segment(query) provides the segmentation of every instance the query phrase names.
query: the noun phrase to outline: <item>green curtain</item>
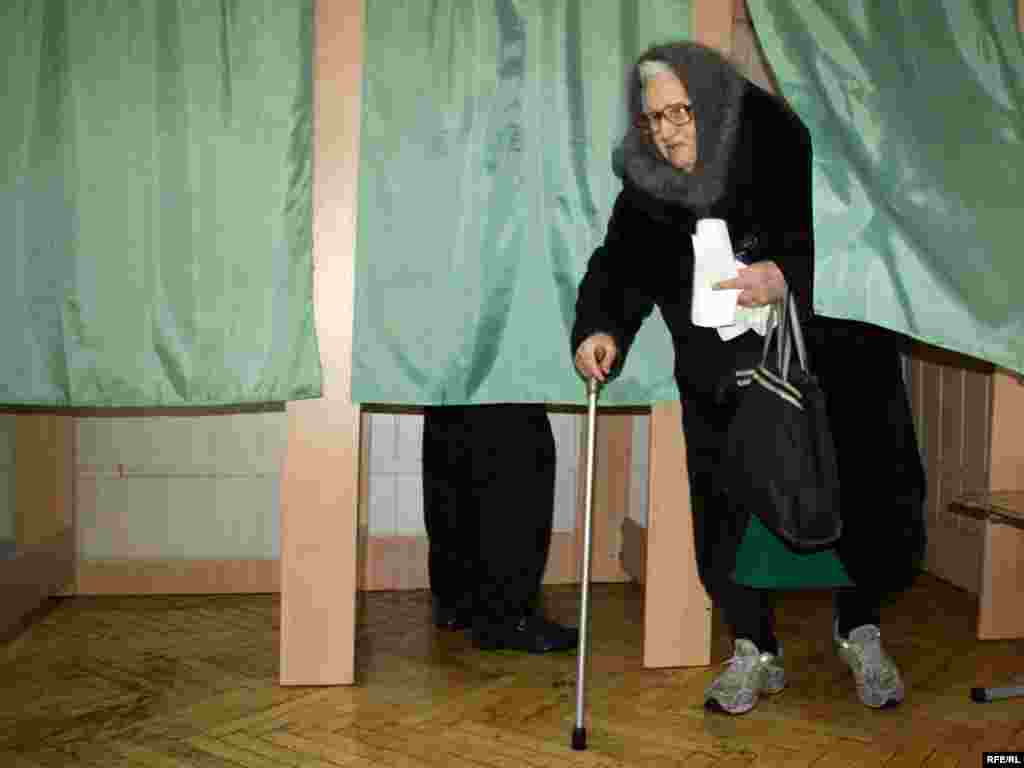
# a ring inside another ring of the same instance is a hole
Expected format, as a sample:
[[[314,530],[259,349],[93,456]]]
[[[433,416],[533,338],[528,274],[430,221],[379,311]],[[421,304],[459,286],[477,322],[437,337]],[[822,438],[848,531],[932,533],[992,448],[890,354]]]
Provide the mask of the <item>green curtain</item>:
[[[585,388],[573,370],[569,342],[577,286],[592,250],[601,242],[619,183],[611,171],[611,151],[625,129],[625,81],[630,62],[651,43],[690,37],[691,0],[432,0],[366,2],[364,107],[361,140],[352,385],[354,401],[384,403],[581,402]],[[659,318],[646,322],[621,379],[604,390],[602,403],[642,403],[679,398],[673,381],[671,341]]]
[[[813,134],[816,261],[815,306],[823,314],[866,321],[1015,370],[1024,372],[1024,229],[1021,212],[1024,195],[1024,55],[1014,0],[806,0],[747,0],[754,25],[783,92]]]
[[[0,353],[5,361],[0,378],[1,403],[76,406],[206,405],[274,401],[318,396],[320,372],[312,303],[311,210],[311,133],[313,0],[9,0],[0,5],[0,49],[6,61],[4,118],[0,123],[0,153],[4,165],[0,225],[4,256],[0,273]]]

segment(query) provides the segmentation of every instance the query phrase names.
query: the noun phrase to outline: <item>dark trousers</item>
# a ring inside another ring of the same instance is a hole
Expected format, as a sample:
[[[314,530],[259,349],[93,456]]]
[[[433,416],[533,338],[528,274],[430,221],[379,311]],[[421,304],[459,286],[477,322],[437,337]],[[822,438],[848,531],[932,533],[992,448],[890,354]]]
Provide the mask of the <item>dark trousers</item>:
[[[723,612],[726,623],[735,638],[745,638],[750,640],[763,652],[778,653],[778,640],[775,630],[775,607],[777,591],[768,589],[760,589],[738,584],[730,580],[717,584],[712,598]],[[862,588],[851,587],[836,589],[834,614],[838,622],[838,633],[845,638],[853,628],[869,624],[880,626],[880,596]]]
[[[836,550],[856,587],[837,590],[836,611],[841,635],[862,624],[878,624],[882,598],[906,588],[911,583],[924,552],[925,538],[923,507],[925,480],[898,358],[906,339],[882,329],[850,321],[816,318],[804,328],[812,367],[828,397],[828,412],[837,451],[843,498],[843,533]],[[717,473],[742,471],[741,467],[725,467],[720,460],[725,435],[736,406],[728,398],[683,398],[683,416],[693,511],[698,570],[706,590],[720,608],[735,636],[749,638],[762,649],[775,649],[774,592],[740,585],[731,580],[736,555],[752,510],[737,509],[723,492]],[[737,360],[737,369],[755,364],[746,348],[746,358]]]
[[[724,484],[717,479],[725,431],[733,412],[733,408],[683,399],[683,423],[685,431],[698,573],[707,592],[719,609],[735,638],[748,638],[762,651],[775,653],[779,649],[775,629],[775,611],[776,591],[751,587],[736,583],[732,577],[738,549],[749,523],[750,512],[737,509],[722,490]],[[865,624],[878,624],[882,594],[874,588],[860,586],[837,590],[836,607],[840,633],[845,636],[852,628]],[[742,471],[742,468],[729,468],[723,471]]]
[[[432,406],[424,409],[423,454],[424,515],[429,541],[429,578],[434,598],[456,607],[479,624],[535,613],[548,556],[553,521],[555,466],[555,441],[545,407],[540,404],[499,404],[464,406]]]

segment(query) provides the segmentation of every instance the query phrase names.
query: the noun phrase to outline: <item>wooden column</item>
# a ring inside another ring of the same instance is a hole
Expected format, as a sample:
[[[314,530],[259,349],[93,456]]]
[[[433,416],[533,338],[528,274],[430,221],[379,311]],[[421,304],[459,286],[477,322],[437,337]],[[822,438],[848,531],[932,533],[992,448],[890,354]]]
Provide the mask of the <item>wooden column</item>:
[[[74,420],[72,416],[49,413],[28,413],[16,415],[15,444],[15,511],[16,540],[19,550],[36,547],[66,532],[73,524],[73,490]]]
[[[24,617],[39,607],[47,598],[73,585],[77,552],[74,531],[74,420],[73,416],[48,413],[19,413],[15,418],[14,463],[14,500],[16,551],[13,557],[0,560],[0,634],[20,625]]]
[[[741,14],[745,12],[742,0],[694,0],[693,7],[693,21],[694,39],[718,50],[727,57],[731,51],[733,35],[733,25],[737,12]]]
[[[592,582],[620,582],[630,580],[621,562],[623,525],[628,513],[632,469],[633,413],[598,410],[598,415],[595,451],[591,576]],[[583,554],[583,540],[585,516],[586,438],[587,425],[585,417],[580,419],[579,452],[577,466],[577,511],[573,545],[572,581],[577,582],[581,576],[580,570]],[[552,543],[552,557],[555,553],[556,538]],[[549,559],[549,569],[558,565]]]
[[[713,637],[714,618],[712,605],[697,576],[684,439],[681,429],[681,411],[678,403],[656,405],[652,408],[650,428],[648,517],[646,556],[644,641],[643,664],[647,667],[671,667],[708,665],[718,653],[718,633]],[[727,54],[731,50],[734,13],[734,0],[695,0],[693,7],[694,38]]]
[[[657,405],[652,410],[649,447],[649,493],[646,562],[643,663],[646,668],[708,665],[712,660],[713,607],[697,575],[685,445],[680,423],[682,410],[679,403]]]
[[[288,437],[281,482],[281,616],[280,681],[285,685],[353,684],[357,564],[360,408],[350,402],[356,189],[361,83],[363,21],[361,0],[318,0],[316,10],[314,146],[314,263],[317,326],[324,377],[324,397],[287,404]]]

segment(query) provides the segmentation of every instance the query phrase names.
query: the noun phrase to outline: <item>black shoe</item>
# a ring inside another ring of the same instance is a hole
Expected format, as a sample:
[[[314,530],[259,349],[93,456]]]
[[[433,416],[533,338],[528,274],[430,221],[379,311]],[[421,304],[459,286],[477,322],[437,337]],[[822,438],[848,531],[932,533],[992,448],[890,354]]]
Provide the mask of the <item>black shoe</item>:
[[[457,631],[467,629],[472,623],[471,618],[461,611],[456,607],[444,602],[435,601],[433,607],[433,621],[435,626],[439,629],[450,631]]]
[[[498,623],[475,625],[472,631],[472,638],[474,646],[482,650],[496,650],[503,649],[518,650],[533,653],[543,653],[568,650],[578,647],[579,634],[577,629],[563,626],[538,616],[527,616],[514,620]]]

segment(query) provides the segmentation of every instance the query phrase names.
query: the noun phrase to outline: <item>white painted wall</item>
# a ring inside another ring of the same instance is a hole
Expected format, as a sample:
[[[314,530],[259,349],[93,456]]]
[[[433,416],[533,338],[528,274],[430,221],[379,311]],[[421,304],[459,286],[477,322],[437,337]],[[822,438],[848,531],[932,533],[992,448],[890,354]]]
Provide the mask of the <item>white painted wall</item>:
[[[369,532],[374,535],[424,535],[421,460],[422,440],[422,415],[376,413],[371,415],[371,450],[369,484]],[[573,530],[575,520],[576,486],[579,420],[576,415],[555,413],[550,416],[556,443],[556,477],[555,530]]]
[[[285,445],[285,413],[281,411],[208,416],[90,417],[77,419],[77,464],[76,495],[79,553],[85,559],[155,558],[207,559],[270,558],[278,557],[280,467]],[[369,498],[368,527],[373,535],[423,535],[421,456],[422,416],[407,414],[371,414],[370,427]],[[569,414],[551,414],[557,452],[555,530],[572,530],[575,516],[579,417]]]
[[[87,558],[173,558],[196,559],[267,558],[278,557],[278,482],[285,441],[285,413],[281,411],[208,416],[94,417],[77,419],[77,454],[76,505],[80,556]]]
[[[644,415],[633,417],[632,468],[630,486],[630,502],[629,517],[643,527],[647,526],[648,498],[649,451],[649,434],[650,416]]]

